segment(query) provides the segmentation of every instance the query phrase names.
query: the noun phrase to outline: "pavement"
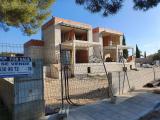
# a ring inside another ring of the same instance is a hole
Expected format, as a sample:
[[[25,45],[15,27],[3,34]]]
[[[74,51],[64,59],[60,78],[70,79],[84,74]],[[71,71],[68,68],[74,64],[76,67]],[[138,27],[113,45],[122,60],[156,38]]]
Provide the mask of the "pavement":
[[[160,104],[160,95],[148,92],[140,92],[142,93],[133,92],[132,95],[128,96],[129,95],[119,96],[118,95],[117,100],[116,104],[113,104],[108,101],[110,100],[105,100],[97,103],[79,107],[74,109],[72,109],[70,110],[67,118],[65,119],[68,120],[138,120],[149,113],[155,110],[158,104],[159,106]],[[41,119],[44,120],[57,120],[57,116],[55,115],[50,115],[52,116],[46,116],[48,117]],[[160,117],[157,119],[155,120],[160,120]]]

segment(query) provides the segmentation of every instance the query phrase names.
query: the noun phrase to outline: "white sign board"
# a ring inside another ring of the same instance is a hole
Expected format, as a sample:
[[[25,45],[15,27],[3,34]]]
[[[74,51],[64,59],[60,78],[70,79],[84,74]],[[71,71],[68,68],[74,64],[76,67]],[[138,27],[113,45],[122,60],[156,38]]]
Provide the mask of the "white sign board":
[[[11,77],[22,76],[31,75],[32,73],[32,63],[31,58],[27,57],[0,57],[0,76],[1,78],[6,77]]]

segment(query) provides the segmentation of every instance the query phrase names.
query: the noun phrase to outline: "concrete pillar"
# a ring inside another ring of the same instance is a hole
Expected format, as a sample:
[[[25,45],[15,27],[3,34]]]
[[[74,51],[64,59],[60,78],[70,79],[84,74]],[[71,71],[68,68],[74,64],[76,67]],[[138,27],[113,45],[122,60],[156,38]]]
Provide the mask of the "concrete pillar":
[[[108,74],[108,83],[109,87],[108,85],[109,89],[109,95],[111,99],[111,103],[115,104],[116,102],[116,96],[114,96],[113,85],[112,73],[110,71]]]
[[[98,31],[97,33],[93,33],[93,42],[97,42],[101,44],[101,46],[103,46],[103,43],[101,38],[100,37],[100,33]],[[94,46],[93,49],[94,47],[93,52],[93,53],[96,57],[101,58],[100,54],[100,50],[103,51],[102,47],[99,46]]]
[[[72,76],[74,76],[74,66],[76,63],[76,50],[74,41],[73,40],[72,53],[72,69],[71,67],[72,71],[71,69],[72,73]]]
[[[92,29],[89,29],[87,32],[87,37],[89,42],[93,42],[93,38]],[[93,47],[89,47],[89,56],[92,56],[93,54]]]
[[[59,25],[55,25],[54,29],[55,37],[54,35],[55,45],[54,43],[55,47],[54,45],[55,50],[55,54],[54,59],[55,59],[54,63],[59,63],[60,50],[59,49],[59,44],[61,44],[61,26]],[[63,46],[62,47],[63,49]]]
[[[45,65],[52,64],[54,62],[55,56],[55,44],[54,46],[55,40],[55,34],[54,29],[55,29],[54,25],[52,25],[47,28],[43,30],[42,31],[43,37],[42,35],[43,38],[42,39],[44,42],[44,59]]]
[[[104,57],[104,56],[103,43],[103,38],[102,34],[99,34],[99,42],[101,43],[101,47],[99,47],[100,49],[98,50],[101,50],[102,57]]]
[[[132,55],[134,58],[134,48],[132,48]]]
[[[119,53],[118,55],[119,51],[118,46],[116,46],[116,61],[119,62]]]
[[[87,32],[87,38],[89,42],[93,42],[93,41],[92,28],[91,30],[90,28]]]
[[[73,40],[72,53],[72,64],[75,64],[76,62],[76,56],[75,53],[76,55],[76,50],[74,41]]]
[[[123,36],[121,34],[120,39],[120,45],[124,44],[123,43]]]

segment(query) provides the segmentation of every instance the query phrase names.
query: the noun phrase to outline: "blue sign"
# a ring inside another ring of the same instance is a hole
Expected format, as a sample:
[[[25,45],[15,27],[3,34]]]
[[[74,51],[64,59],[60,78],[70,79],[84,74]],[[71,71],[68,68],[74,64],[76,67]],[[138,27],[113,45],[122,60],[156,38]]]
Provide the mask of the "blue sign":
[[[31,58],[27,57],[0,57],[0,78],[9,77],[13,77],[22,76],[31,75],[32,73],[32,62]]]

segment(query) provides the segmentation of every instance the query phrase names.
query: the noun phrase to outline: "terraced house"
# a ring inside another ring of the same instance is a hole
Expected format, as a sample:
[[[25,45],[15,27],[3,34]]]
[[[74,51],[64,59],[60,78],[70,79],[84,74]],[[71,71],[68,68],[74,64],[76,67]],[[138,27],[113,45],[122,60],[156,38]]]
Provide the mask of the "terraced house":
[[[100,28],[98,27],[93,29],[91,25],[86,24],[69,20],[61,19],[63,18],[54,17],[42,26],[42,40],[31,40],[24,45],[25,51],[25,55],[29,56],[34,57],[42,58],[44,62],[44,65],[47,66],[46,69],[48,76],[58,78],[60,74],[59,75],[60,67],[60,43],[63,53],[65,50],[68,54],[69,63],[71,66],[71,74],[73,75],[93,73],[98,73],[102,72],[103,66],[101,62],[100,64],[101,57],[105,61],[106,67],[109,71],[118,71],[118,69],[121,69],[120,56],[123,55],[123,50],[125,49],[129,49],[133,50],[131,55],[127,60],[127,65],[130,66],[134,67],[134,51],[133,47],[126,46],[122,45],[122,42],[123,34],[124,33],[113,30],[104,28]],[[42,51],[37,53],[36,55],[36,51]]]

